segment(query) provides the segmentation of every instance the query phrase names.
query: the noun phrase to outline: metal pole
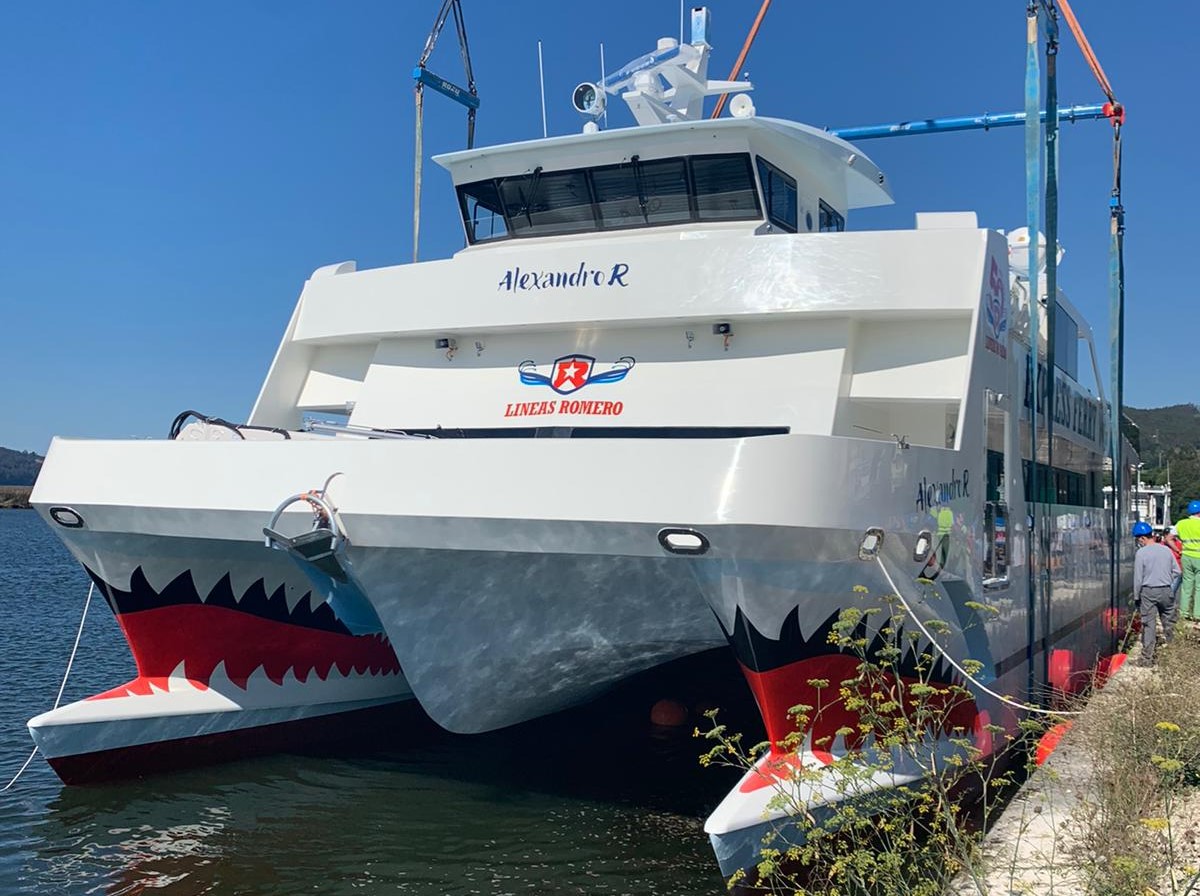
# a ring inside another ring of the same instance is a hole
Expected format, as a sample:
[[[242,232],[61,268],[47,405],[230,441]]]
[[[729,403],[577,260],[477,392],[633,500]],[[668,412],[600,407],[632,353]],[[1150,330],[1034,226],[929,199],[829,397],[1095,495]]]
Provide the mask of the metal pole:
[[[547,126],[547,121],[545,99],[542,44],[540,40],[537,42],[538,52],[539,80],[540,84],[541,106],[543,130],[543,138],[548,137]]]
[[[1110,359],[1112,390],[1110,412],[1113,494],[1113,512],[1111,528],[1111,574],[1113,609],[1118,609],[1120,602],[1120,546],[1122,541],[1120,480],[1121,458],[1121,410],[1123,395],[1124,288],[1123,281],[1123,245],[1124,219],[1121,201],[1121,124],[1114,124],[1114,183],[1110,200],[1110,247],[1109,270],[1110,302],[1110,329],[1113,333]]]
[[[413,221],[413,263],[417,262],[419,251],[420,211],[422,179],[423,141],[423,86],[421,82],[417,82],[415,89],[415,144],[414,167],[414,198]]]
[[[1058,147],[1058,124],[1056,115],[1050,114],[1045,117],[1045,199],[1047,320],[1046,335],[1046,361],[1049,398],[1046,407],[1047,475],[1055,481],[1053,502],[1057,503],[1057,478],[1054,467],[1053,434],[1057,404],[1055,343],[1057,307]],[[1049,0],[1045,10],[1047,31],[1046,46],[1046,109],[1057,111],[1057,23],[1053,0]],[[1044,608],[1042,634],[1043,674],[1049,680],[1050,629],[1050,609],[1053,587],[1053,576],[1047,567],[1043,595]],[[1047,512],[1042,529],[1042,538],[1046,556],[1051,562],[1056,516]]]
[[[1039,465],[1037,427],[1041,388],[1039,372],[1039,298],[1037,255],[1040,178],[1040,73],[1038,53],[1039,29],[1038,7],[1036,0],[1027,7],[1027,40],[1025,94],[1025,167],[1028,246],[1029,363],[1027,368],[1030,420],[1030,472],[1027,496],[1029,500],[1029,542],[1027,622],[1027,650],[1029,701],[1033,702],[1037,693],[1037,684],[1032,647],[1037,639],[1037,620],[1042,558],[1038,538],[1039,527],[1037,520],[1044,477]]]
[[[604,45],[602,41],[599,46],[601,75],[599,85],[603,85],[606,79]],[[602,114],[603,126],[607,129],[607,103],[606,101]]]

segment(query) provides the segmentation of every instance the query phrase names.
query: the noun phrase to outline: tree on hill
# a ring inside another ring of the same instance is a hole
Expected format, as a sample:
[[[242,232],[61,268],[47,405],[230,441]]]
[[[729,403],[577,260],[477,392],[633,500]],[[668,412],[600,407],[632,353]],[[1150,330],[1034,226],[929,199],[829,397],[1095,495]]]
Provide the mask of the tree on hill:
[[[1200,498],[1200,409],[1194,403],[1153,409],[1125,408],[1126,415],[1138,425],[1141,437],[1142,483],[1160,485],[1170,481],[1172,488],[1171,518],[1176,521],[1185,515],[1186,504],[1193,499]]]
[[[11,485],[28,486],[33,484],[36,479],[44,458],[33,452],[21,452],[5,448],[0,448],[0,485]]]

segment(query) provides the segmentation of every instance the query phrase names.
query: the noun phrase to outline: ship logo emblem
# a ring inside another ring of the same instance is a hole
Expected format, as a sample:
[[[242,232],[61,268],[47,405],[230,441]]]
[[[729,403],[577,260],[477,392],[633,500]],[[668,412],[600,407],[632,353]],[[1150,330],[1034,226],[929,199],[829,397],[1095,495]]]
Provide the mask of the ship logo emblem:
[[[985,306],[985,320],[987,327],[985,331],[985,348],[1002,358],[1007,358],[1008,320],[1008,308],[1007,297],[1002,276],[997,261],[993,257],[990,261],[990,268],[988,280],[988,294]]]
[[[558,358],[552,363],[550,375],[538,372],[536,365],[532,360],[523,361],[518,368],[521,384],[547,386],[562,395],[571,394],[589,385],[621,382],[635,365],[635,359],[628,356],[621,357],[606,371],[594,372],[596,361],[594,357],[581,354],[574,354]]]

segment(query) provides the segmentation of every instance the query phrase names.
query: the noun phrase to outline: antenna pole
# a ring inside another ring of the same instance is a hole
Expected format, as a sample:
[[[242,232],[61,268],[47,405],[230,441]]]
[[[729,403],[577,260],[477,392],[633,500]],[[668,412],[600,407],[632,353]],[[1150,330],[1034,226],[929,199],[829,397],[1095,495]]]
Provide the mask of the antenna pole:
[[[601,75],[599,84],[602,86],[606,78],[605,60],[604,51],[604,45],[602,41],[599,46]],[[607,103],[605,103],[605,107],[602,113],[604,127],[607,127]]]
[[[543,138],[548,137],[545,99],[542,42],[540,39],[537,43],[538,53],[539,78],[540,86],[541,104],[543,131]]]
[[[684,42],[685,9],[685,0],[680,0],[680,27],[679,42],[682,46]]]

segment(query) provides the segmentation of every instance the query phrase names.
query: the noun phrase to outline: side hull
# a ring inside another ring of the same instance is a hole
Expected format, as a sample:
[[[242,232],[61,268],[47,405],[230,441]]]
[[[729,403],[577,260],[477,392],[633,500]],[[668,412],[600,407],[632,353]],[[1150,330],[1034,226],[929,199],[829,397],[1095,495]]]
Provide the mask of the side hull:
[[[295,745],[294,736],[337,718],[412,699],[412,694],[380,625],[363,627],[364,612],[357,612],[353,632],[301,571],[284,555],[256,545],[238,546],[203,540],[85,533],[67,542],[114,613],[137,664],[136,678],[104,692],[42,714],[29,721],[30,733],[42,754],[67,782],[144,774],[159,767],[180,767],[198,759],[208,762],[273,743]],[[206,744],[221,745],[210,756]]]
[[[372,733],[393,720],[396,710],[393,701],[356,709],[345,707],[295,707],[288,711],[275,712],[262,710],[190,719],[184,736],[170,736],[179,731],[161,732],[159,737],[140,742],[128,737],[129,745],[95,750],[96,741],[87,740],[90,733],[84,733],[84,744],[93,748],[47,756],[48,762],[63,782],[70,785],[91,784],[143,776],[288,751],[304,751],[344,743],[359,736]],[[124,739],[118,735],[104,740],[118,742]]]

